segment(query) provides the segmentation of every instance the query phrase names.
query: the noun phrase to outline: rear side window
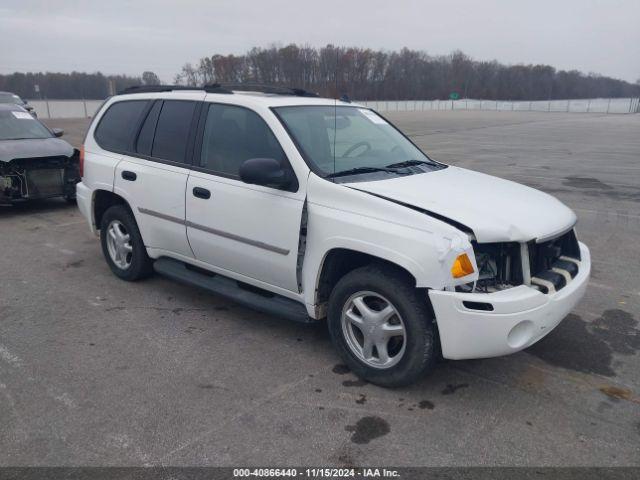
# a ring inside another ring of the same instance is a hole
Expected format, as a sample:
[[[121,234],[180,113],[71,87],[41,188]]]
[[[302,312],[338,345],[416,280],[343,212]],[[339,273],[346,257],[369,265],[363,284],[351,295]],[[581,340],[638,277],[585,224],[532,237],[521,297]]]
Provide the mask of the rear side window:
[[[156,158],[167,160],[180,163],[187,163],[185,158],[186,154],[188,141],[196,103],[191,101],[164,101],[160,113],[155,130],[155,135],[151,155]]]
[[[137,131],[138,124],[143,113],[148,103],[147,99],[137,101],[123,101],[112,104],[102,117],[96,130],[94,135],[95,139],[100,147],[106,150],[121,152],[126,152],[131,151],[133,138]]]
[[[209,108],[205,123],[200,162],[201,167],[233,177],[238,177],[240,165],[246,160],[253,158],[272,158],[278,160],[284,167],[287,162],[286,157],[279,143],[265,121],[256,113],[246,108],[220,104],[211,104]]]

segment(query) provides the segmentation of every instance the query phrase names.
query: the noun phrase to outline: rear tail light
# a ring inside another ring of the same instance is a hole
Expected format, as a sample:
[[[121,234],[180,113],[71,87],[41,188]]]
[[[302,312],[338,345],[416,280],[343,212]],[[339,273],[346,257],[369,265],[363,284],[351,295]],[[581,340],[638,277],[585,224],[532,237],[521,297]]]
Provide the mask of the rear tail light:
[[[85,154],[84,145],[82,145],[80,149],[79,158],[79,174],[81,178],[84,176],[84,160]]]

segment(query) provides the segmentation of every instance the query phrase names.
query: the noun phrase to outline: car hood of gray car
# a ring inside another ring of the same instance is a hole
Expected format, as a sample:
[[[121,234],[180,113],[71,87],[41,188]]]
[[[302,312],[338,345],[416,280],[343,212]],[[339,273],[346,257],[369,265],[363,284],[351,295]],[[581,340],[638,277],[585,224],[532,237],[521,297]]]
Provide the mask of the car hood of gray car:
[[[41,139],[32,139],[6,140],[0,141],[0,161],[5,162],[9,162],[16,159],[23,159],[62,156],[71,157],[74,153],[74,149],[70,144],[63,140],[58,138],[45,138]]]

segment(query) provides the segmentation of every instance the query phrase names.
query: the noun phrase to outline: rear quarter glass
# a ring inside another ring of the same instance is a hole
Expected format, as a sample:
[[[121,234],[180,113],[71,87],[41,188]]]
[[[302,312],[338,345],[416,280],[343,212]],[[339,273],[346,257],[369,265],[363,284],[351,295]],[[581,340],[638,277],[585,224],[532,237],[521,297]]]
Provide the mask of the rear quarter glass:
[[[137,126],[143,113],[150,100],[127,100],[113,103],[102,116],[95,130],[94,137],[96,142],[102,149],[115,152],[126,152],[132,149],[132,141],[135,135]]]

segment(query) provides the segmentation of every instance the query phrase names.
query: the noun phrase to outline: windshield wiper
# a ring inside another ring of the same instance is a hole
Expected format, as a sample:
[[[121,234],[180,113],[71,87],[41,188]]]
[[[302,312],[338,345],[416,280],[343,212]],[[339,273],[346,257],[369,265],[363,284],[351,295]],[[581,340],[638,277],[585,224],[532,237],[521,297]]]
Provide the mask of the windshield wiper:
[[[437,164],[431,161],[428,161],[412,159],[410,160],[409,160],[392,164],[386,166],[386,168],[401,168],[420,165],[425,164],[429,165],[436,166]]]
[[[335,177],[353,175],[363,173],[381,172],[385,172],[397,174],[404,174],[395,169],[387,167],[357,167],[350,169],[336,172],[326,175],[326,178],[333,178]]]

